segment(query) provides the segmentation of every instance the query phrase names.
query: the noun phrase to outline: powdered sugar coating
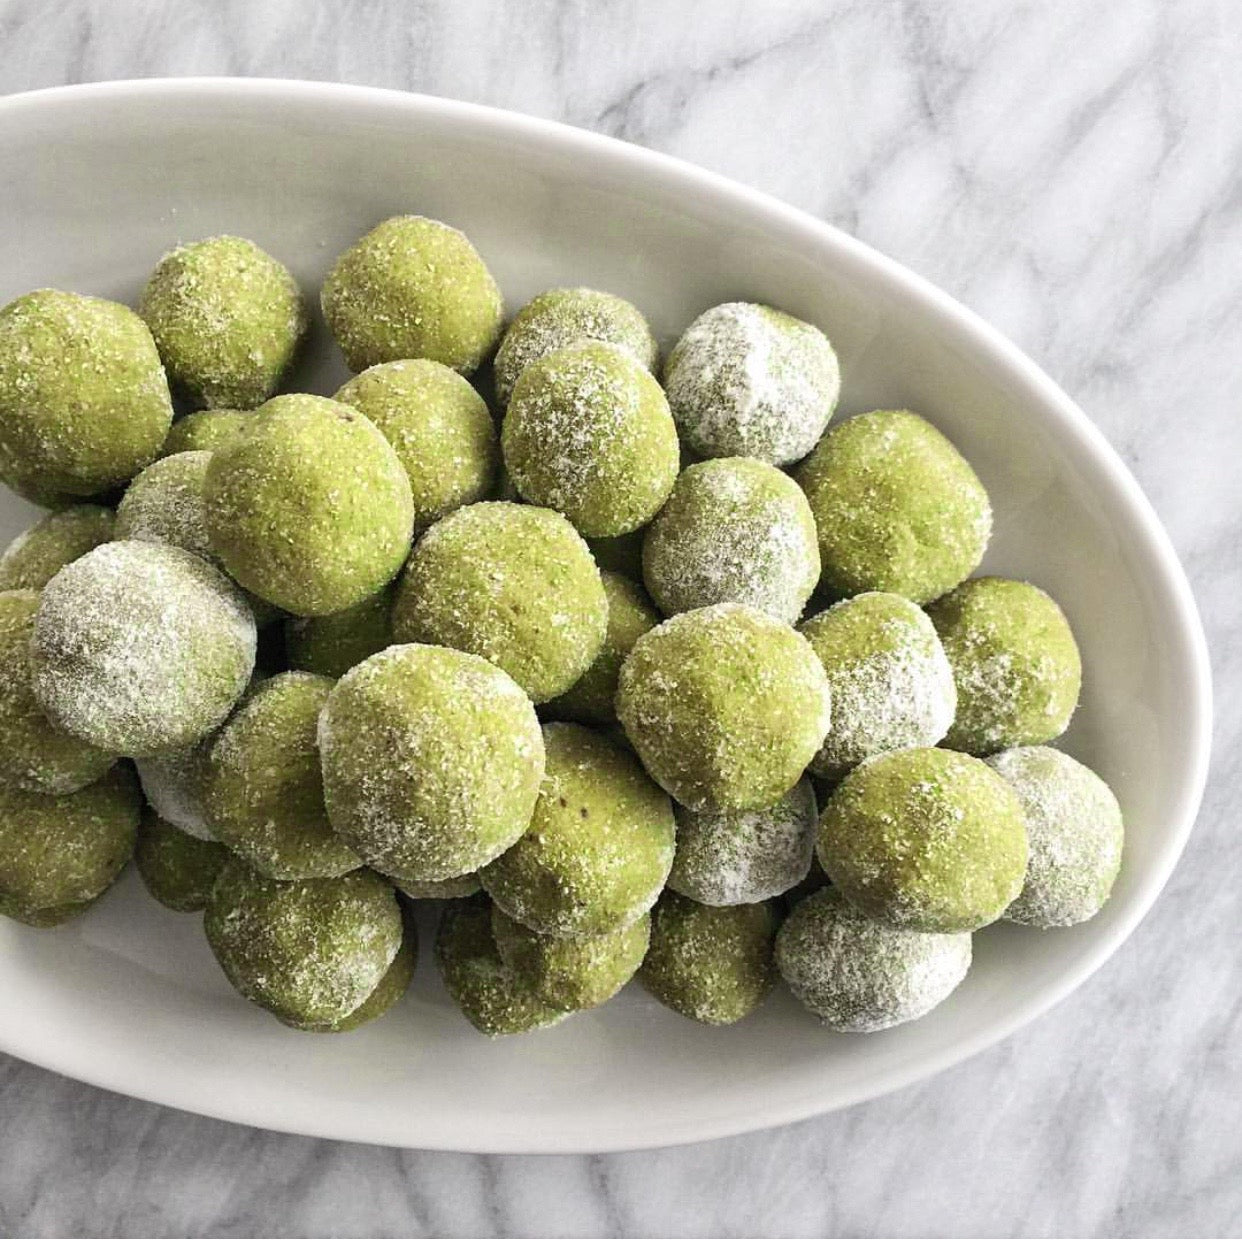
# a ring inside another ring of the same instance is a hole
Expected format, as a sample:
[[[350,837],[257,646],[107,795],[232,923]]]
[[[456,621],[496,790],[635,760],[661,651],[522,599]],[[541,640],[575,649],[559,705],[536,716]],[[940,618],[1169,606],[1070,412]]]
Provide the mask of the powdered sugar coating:
[[[110,509],[96,505],[82,504],[49,514],[18,535],[0,555],[0,590],[41,589],[61,568],[97,546],[112,539],[114,530],[114,514]]]
[[[203,781],[207,754],[214,739],[214,732],[195,745],[135,760],[135,765],[144,795],[157,814],[171,825],[200,840],[213,841],[215,837],[209,826],[203,801]]]
[[[203,485],[212,454],[207,451],[190,451],[160,458],[140,472],[130,484],[117,509],[115,537],[119,540],[133,539],[179,546],[203,559],[214,562],[207,527]]]

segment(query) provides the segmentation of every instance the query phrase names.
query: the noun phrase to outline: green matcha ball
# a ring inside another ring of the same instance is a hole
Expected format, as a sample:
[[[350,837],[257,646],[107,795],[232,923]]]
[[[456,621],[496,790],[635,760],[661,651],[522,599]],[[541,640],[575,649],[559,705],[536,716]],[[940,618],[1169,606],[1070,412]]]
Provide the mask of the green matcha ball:
[[[467,874],[452,878],[422,882],[407,881],[398,883],[397,887],[400,892],[411,900],[446,900],[467,898],[481,891],[482,887],[477,874],[472,872]]]
[[[229,409],[208,409],[189,413],[175,421],[169,431],[159,455],[163,457],[191,451],[214,451],[235,439],[249,426],[249,412]]]
[[[521,1033],[549,1027],[565,1019],[569,1013],[541,1001],[532,986],[501,960],[493,935],[490,903],[482,896],[467,900],[450,902],[445,908],[439,924],[435,948],[437,964],[448,993],[468,1021],[482,1033],[490,1037]]]
[[[832,417],[839,396],[840,376],[837,358],[825,335],[813,326],[767,306],[736,302],[717,306],[699,315],[679,340],[665,365],[664,382],[681,436],[699,457],[750,457],[779,466],[801,459],[815,447]]]
[[[196,912],[204,910],[213,885],[229,857],[228,850],[220,843],[197,838],[168,823],[149,808],[143,812],[134,855],[136,867],[150,895],[161,905],[178,912]]]
[[[339,680],[320,715],[319,738],[326,806],[331,824],[368,863],[404,885],[467,875],[509,848],[528,827],[544,771],[544,745],[532,704],[508,675],[479,657],[438,647],[401,644],[368,659]]]
[[[312,395],[276,396],[252,415],[248,432],[212,453],[204,488],[211,548],[230,574],[247,589],[273,605],[298,615],[324,615],[347,609],[376,593],[398,572],[408,552],[412,536],[413,506],[408,478],[395,451],[369,419],[349,406]]]
[[[61,568],[114,537],[114,513],[108,508],[83,503],[44,517],[13,540],[0,557],[0,590],[42,589]]]
[[[285,880],[340,876],[359,867],[363,862],[331,828],[326,812],[317,734],[318,716],[334,686],[332,679],[303,672],[290,672],[272,677],[259,686],[224,726],[210,750],[204,775],[203,802],[212,833],[257,871],[269,877]]]
[[[394,361],[371,367],[353,378],[336,393],[335,400],[358,409],[376,425],[392,445],[409,477],[413,496],[416,534],[454,509],[490,498],[500,457],[495,427],[486,403],[462,375],[436,361],[415,359]]]
[[[1082,676],[1081,659],[1074,637],[1063,612],[1047,594],[1027,582],[994,577],[974,578],[927,608],[952,667],[957,691],[957,712],[943,744],[971,753],[986,754],[1012,747],[1043,744],[1066,730],[1078,701]]]
[[[820,577],[820,563],[815,522],[803,492],[786,474],[764,462],[737,457],[712,460],[690,466],[678,478],[668,501],[648,529],[643,548],[644,581],[665,616],[722,603],[742,603],[758,608],[782,623],[795,624]]]
[[[88,497],[125,483],[156,456],[172,422],[172,406],[164,371],[147,325],[126,306],[100,299],[45,289],[21,297],[0,309],[0,479],[28,495],[52,492]]]
[[[1030,852],[1025,881],[1020,894],[1005,910],[1004,919],[1041,928],[1075,925],[1096,915],[1108,899],[1121,865],[1124,836],[1122,812],[1115,796],[1106,783],[1090,769],[1060,751],[1039,745],[1008,750],[987,759],[987,763],[1014,789],[1025,813]]]
[[[775,956],[778,969],[795,996],[830,1029],[846,1033],[868,1033],[890,1028],[922,1017],[946,999],[965,977],[973,958],[970,933],[929,933],[887,925],[863,915],[833,888],[824,888],[798,903],[777,934]]]
[[[282,882],[260,874],[233,858],[223,868],[209,895],[203,921],[207,940],[229,981],[244,997],[266,1009],[283,1022],[298,1027],[331,1026],[351,1015],[367,1000],[385,976],[402,946],[403,918],[391,885],[366,869],[341,876]]]
[[[183,549],[157,543],[124,541],[104,544],[62,569],[43,590],[32,639],[35,695],[53,725],[100,748],[136,758],[185,747],[219,727],[245,689],[255,664],[256,622],[242,595],[217,569]]]
[[[0,895],[0,915],[32,928],[45,929],[56,928],[79,916],[88,910],[99,898],[83,901],[66,903],[45,908],[36,908]]]
[[[395,216],[379,224],[339,257],[323,284],[321,299],[324,316],[352,371],[359,372],[384,362],[420,358],[430,359],[468,376],[494,348],[503,324],[503,303],[499,288],[475,248],[461,232],[441,222],[419,216]]]
[[[285,651],[290,668],[337,678],[367,658],[392,644],[391,617],[393,591],[387,588],[344,611],[322,616],[288,618],[284,625]]]
[[[844,596],[872,590],[895,593],[922,604],[954,588],[979,566],[991,532],[991,509],[987,494],[972,468],[941,433],[919,416],[906,411],[876,411],[853,418],[830,431],[794,475],[806,494],[818,529],[824,588]]]
[[[667,879],[674,855],[675,822],[670,799],[651,781],[631,754],[586,728],[569,722],[544,726],[545,774],[529,829],[512,847],[480,871],[481,883],[498,906],[516,920],[539,933],[560,937],[600,935],[628,927],[654,904]]]
[[[682,613],[639,638],[622,668],[617,697],[617,715],[645,768],[678,802],[690,809],[748,810],[774,805],[797,783],[822,742],[830,721],[830,689],[822,666],[804,637],[754,608],[734,603]]]
[[[214,836],[208,823],[203,797],[208,755],[218,733],[213,731],[193,745],[135,760],[135,765],[145,798],[160,817],[176,828],[200,840],[213,841]]]
[[[1029,853],[1022,805],[1005,781],[979,760],[945,749],[920,748],[892,751],[867,760],[845,777],[829,800],[820,821],[817,853],[830,880],[862,913],[901,928],[939,933],[974,930],[997,920],[1021,890]]]
[[[54,796],[72,793],[98,780],[113,765],[116,756],[55,728],[45,716],[34,693],[30,646],[39,604],[39,593],[33,590],[0,591],[0,785]]]
[[[593,341],[612,345],[626,352],[648,371],[655,371],[658,354],[657,344],[646,320],[636,306],[614,295],[586,288],[556,288],[541,293],[520,309],[507,329],[495,359],[495,382],[497,399],[502,407],[508,404],[519,378],[528,366],[552,353],[580,342]]]
[[[92,901],[110,886],[133,854],[142,798],[133,772],[125,765],[116,765],[97,782],[81,790],[61,796],[49,796],[0,786],[0,896],[19,910],[33,911]]]
[[[872,591],[842,601],[806,621],[800,628],[824,666],[832,692],[832,722],[823,746],[811,765],[813,774],[834,780],[868,757],[887,750],[933,746],[943,738],[953,721],[957,698],[952,669],[933,626],[922,609],[900,595]]]
[[[608,538],[587,538],[587,544],[599,568],[603,571],[616,573],[636,581],[642,581],[642,550],[646,527],[628,533]]]
[[[585,537],[613,537],[645,526],[665,503],[678,474],[679,452],[676,428],[660,385],[631,355],[609,344],[582,342],[549,354],[526,367],[513,393],[501,430],[505,465],[519,493],[530,502],[562,511]]]
[[[645,988],[661,1003],[684,1016],[705,1024],[721,1026],[735,1023],[757,1008],[774,984],[773,942],[778,923],[773,907],[766,903],[714,907],[699,904],[672,891],[666,891],[653,911],[650,947],[638,975]]]
[[[809,780],[803,778],[771,808],[743,811],[692,811],[678,806],[676,856],[668,881],[669,888],[702,904],[721,906],[757,903],[786,893],[808,877],[817,835],[818,813],[815,795]]]
[[[500,959],[549,1006],[568,1012],[598,1007],[619,992],[640,967],[649,945],[650,917],[645,914],[624,928],[601,935],[567,938],[538,934],[506,915],[496,904],[492,908],[492,930]]]
[[[407,917],[404,922],[405,931],[401,946],[384,976],[368,997],[353,1013],[337,1021],[326,1024],[296,1024],[292,1026],[308,1032],[349,1032],[386,1014],[404,995],[414,977],[417,961],[417,930],[413,921]]]
[[[631,581],[615,573],[602,570],[601,575],[608,606],[607,628],[603,645],[594,662],[572,688],[547,704],[547,713],[553,717],[593,724],[616,724],[615,698],[621,666],[639,638],[658,624],[660,619],[645,591]]]
[[[393,612],[394,640],[441,645],[484,657],[508,673],[535,702],[544,702],[570,689],[591,666],[604,644],[609,607],[600,576],[586,545],[563,516],[551,510],[500,502],[487,502],[459,509],[432,527],[416,545],[399,588]]]

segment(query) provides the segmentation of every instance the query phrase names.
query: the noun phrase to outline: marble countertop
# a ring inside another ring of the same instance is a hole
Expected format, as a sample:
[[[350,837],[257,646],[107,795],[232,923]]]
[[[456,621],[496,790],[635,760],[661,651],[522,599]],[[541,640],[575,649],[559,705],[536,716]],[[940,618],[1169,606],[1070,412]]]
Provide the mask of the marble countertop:
[[[1242,11],[1228,0],[1051,0],[1013,5],[986,0],[607,0],[265,0],[0,0],[0,93],[68,82],[151,75],[236,74],[331,79],[427,91],[553,117],[677,154],[769,191],[852,232],[937,282],[1011,335],[1081,403],[1127,460],[1167,524],[1196,588],[1212,648],[1219,706],[1213,779],[1189,850],[1159,904],[1115,958],[1075,995],[1017,1037],[930,1081],[879,1101],[787,1129],[675,1150],[605,1157],[496,1158],[366,1148],[244,1129],[113,1096],[0,1056],[0,1235],[1237,1235],[1242,1227],[1242,1127],[1237,1120],[1242,1052],[1242,886],[1229,871],[1242,799],[1242,450],[1239,261],[1242,257]]]

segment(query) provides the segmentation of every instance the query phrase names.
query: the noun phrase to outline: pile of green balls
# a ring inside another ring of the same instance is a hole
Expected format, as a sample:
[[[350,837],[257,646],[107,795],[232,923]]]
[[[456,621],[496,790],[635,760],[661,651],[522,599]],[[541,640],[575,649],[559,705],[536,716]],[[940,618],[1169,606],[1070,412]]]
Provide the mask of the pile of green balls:
[[[38,928],[83,916],[133,859],[148,892],[171,911],[202,913],[206,942],[235,989],[290,1027],[317,1032],[346,1031],[384,1014],[404,993],[417,966],[413,904],[443,901],[433,955],[448,992],[474,1027],[491,1036],[540,1029],[608,1001],[635,976],[657,1001],[695,1021],[724,1026],[751,1014],[780,979],[823,1024],[842,1032],[880,1030],[928,1013],[966,977],[973,934],[999,919],[1044,929],[1084,922],[1105,904],[1122,859],[1122,812],[1103,780],[1049,743],[1065,732],[1078,701],[1082,668],[1072,630],[1055,602],[1031,583],[976,574],[991,533],[990,499],[970,465],[933,425],[912,411],[882,409],[832,423],[841,385],[837,355],[819,328],[762,304],[712,306],[690,324],[664,360],[643,313],[617,295],[578,287],[544,291],[506,323],[500,287],[466,236],[438,220],[405,215],[382,222],[337,259],[321,288],[320,310],[354,377],[335,393],[282,393],[311,318],[290,270],[247,239],[221,236],[180,246],[158,261],[135,308],[75,293],[38,289],[0,309],[0,480],[51,511],[0,554],[0,914]]]

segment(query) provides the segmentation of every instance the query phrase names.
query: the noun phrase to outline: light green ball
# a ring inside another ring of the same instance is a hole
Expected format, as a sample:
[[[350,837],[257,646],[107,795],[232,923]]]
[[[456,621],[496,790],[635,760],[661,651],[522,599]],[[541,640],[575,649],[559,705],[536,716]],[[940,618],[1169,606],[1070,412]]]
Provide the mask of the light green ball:
[[[290,668],[336,678],[392,643],[391,613],[394,590],[387,588],[344,611],[323,616],[291,617],[285,621],[284,630],[286,656]]]
[[[228,850],[220,843],[197,838],[171,825],[149,808],[143,811],[134,857],[137,869],[150,895],[161,905],[178,912],[197,912],[204,909],[215,881],[229,857]]]
[[[114,536],[114,515],[111,509],[95,505],[81,504],[45,516],[13,540],[0,557],[0,590],[42,589],[60,569]]]
[[[794,786],[821,745],[830,721],[830,689],[822,666],[804,637],[754,608],[734,603],[681,613],[639,638],[621,670],[616,710],[627,735],[648,772],[679,802],[690,809],[749,810],[772,806]]]
[[[675,823],[670,799],[651,781],[631,754],[578,724],[556,723],[544,727],[545,775],[528,831],[509,849],[479,872],[488,895],[510,916],[538,933],[561,937],[602,935],[628,927],[653,905],[667,879],[674,855]]]
[[[979,566],[991,532],[991,502],[977,476],[955,447],[929,423],[909,411],[878,411],[857,416],[832,429],[794,475],[807,496],[818,528],[824,587],[843,596],[872,590],[895,593],[922,604],[954,588]]]
[[[662,389],[648,371],[628,353],[609,344],[582,342],[549,354],[525,368],[515,389],[501,430],[505,466],[520,494],[528,501],[562,511],[584,536],[613,537],[646,526],[668,497],[679,471],[679,450],[676,429]]]
[[[928,932],[947,933],[974,930],[995,921],[1021,890],[1029,849],[1021,803],[1005,782],[978,759],[944,749],[923,748],[894,751],[869,759],[844,778],[829,800],[820,821],[818,856],[830,880],[862,912],[894,926]]]
[[[500,334],[503,318],[501,291],[476,250],[464,234],[446,224],[420,216],[395,216],[379,224],[339,257],[324,283],[321,298],[324,316],[352,371],[359,372],[380,363],[415,358],[429,358],[468,376],[492,350]]]
[[[318,396],[277,396],[253,414],[249,431],[211,454],[204,490],[212,550],[236,580],[268,603],[298,615],[322,615],[342,611],[377,593],[399,570],[410,548],[414,508],[407,474],[386,438],[365,416],[350,407]]]
[[[210,841],[214,839],[203,803],[203,792],[208,755],[217,733],[212,732],[193,745],[136,760],[135,765],[144,795],[155,812],[170,825],[200,840]]]
[[[373,1021],[386,1013],[404,996],[414,976],[418,955],[417,929],[413,921],[405,917],[402,944],[383,978],[364,1002],[349,1015],[331,1023],[319,1025],[302,1023],[292,1026],[305,1031],[332,1033],[351,1031]]]
[[[172,422],[172,406],[164,371],[148,328],[127,306],[97,298],[45,289],[29,293],[0,309],[0,479],[44,503],[46,491],[88,497],[125,483],[156,456]]]
[[[249,412],[229,409],[210,409],[192,412],[176,420],[170,429],[159,454],[163,457],[191,451],[213,451],[232,441],[250,425]]]
[[[397,883],[398,890],[411,900],[446,900],[467,898],[481,891],[482,887],[477,874],[473,872],[452,878],[422,882],[406,881]]]
[[[142,470],[130,484],[117,508],[115,536],[118,540],[132,539],[178,546],[210,562],[217,562],[210,545],[203,488],[212,453],[208,451],[191,451],[161,458]]]
[[[399,588],[392,617],[394,640],[446,646],[484,657],[508,673],[535,702],[549,701],[574,685],[597,658],[606,636],[608,605],[600,575],[586,545],[564,517],[548,509],[490,501],[459,509],[432,527],[417,543]]]
[[[986,576],[968,581],[927,609],[951,664],[957,691],[957,715],[944,740],[945,746],[980,755],[1019,746],[1044,744],[1066,731],[1077,704],[1082,680],[1081,659],[1074,636],[1062,611],[1046,593],[1026,582]]]

